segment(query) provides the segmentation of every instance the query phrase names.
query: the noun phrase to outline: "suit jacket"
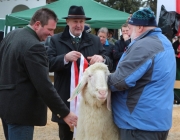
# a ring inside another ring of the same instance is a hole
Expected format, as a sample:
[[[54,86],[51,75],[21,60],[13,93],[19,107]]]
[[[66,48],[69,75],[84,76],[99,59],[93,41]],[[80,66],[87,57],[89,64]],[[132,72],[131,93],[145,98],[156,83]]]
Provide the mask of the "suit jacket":
[[[42,126],[46,124],[47,118],[47,105],[51,110],[55,114],[60,117],[64,117],[69,114],[69,110],[55,90],[49,78],[48,58],[44,46],[40,44],[37,34],[28,26],[22,29],[17,29],[9,33],[5,39],[1,42],[0,47],[0,115],[6,122],[10,124],[27,125],[37,125]]]
[[[70,104],[70,103],[66,101],[70,98],[70,86],[71,68],[71,64],[73,63],[69,62],[68,64],[64,65],[64,57],[67,53],[71,51],[76,50],[75,45],[74,47],[73,42],[69,33],[69,26],[66,26],[66,27],[64,31],[51,37],[50,45],[47,49],[47,51],[49,59],[49,66],[50,72],[54,72],[54,85],[62,99],[66,104],[69,108]],[[112,68],[112,62],[106,54],[106,52],[101,43],[99,37],[96,36],[85,32],[82,33],[81,41],[79,47],[77,51],[81,52],[86,59],[88,55],[89,56],[93,56],[95,54],[102,55],[106,60],[106,64],[110,67],[108,68]],[[59,120],[56,115],[53,114],[52,119],[53,121],[58,122],[64,122]]]

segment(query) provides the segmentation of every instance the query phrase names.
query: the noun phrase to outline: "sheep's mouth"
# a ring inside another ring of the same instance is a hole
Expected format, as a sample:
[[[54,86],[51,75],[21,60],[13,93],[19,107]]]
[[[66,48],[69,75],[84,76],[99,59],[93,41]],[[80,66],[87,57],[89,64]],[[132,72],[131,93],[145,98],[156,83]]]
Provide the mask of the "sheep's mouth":
[[[97,99],[101,101],[105,101],[106,99],[106,97],[97,97]]]

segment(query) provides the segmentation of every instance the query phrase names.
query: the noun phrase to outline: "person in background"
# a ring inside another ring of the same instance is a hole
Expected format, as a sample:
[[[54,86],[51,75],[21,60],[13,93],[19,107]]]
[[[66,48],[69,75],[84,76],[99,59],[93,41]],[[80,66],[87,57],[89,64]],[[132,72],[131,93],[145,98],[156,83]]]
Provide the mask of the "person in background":
[[[108,29],[108,36],[107,40],[112,44],[114,45],[117,40],[113,37],[114,31],[113,29]]]
[[[173,91],[175,79],[176,71],[176,64],[174,52],[171,42],[163,35],[161,29],[157,27],[156,18],[153,11],[149,8],[145,8],[134,12],[132,16],[128,22],[129,32],[131,42],[126,50],[123,54],[114,73],[111,73],[108,78],[108,84],[112,92],[111,96],[112,100],[111,102],[112,104],[113,118],[115,123],[119,128],[121,139],[126,140],[166,140],[170,129],[172,125],[172,115],[174,95]]]
[[[180,32],[177,36],[177,40],[173,43],[173,48],[175,53],[176,59],[176,80],[180,80]],[[175,101],[175,103],[180,104],[180,89],[174,89]]]
[[[121,57],[124,52],[129,44],[130,44],[131,40],[129,35],[128,34],[129,28],[127,23],[126,23],[122,25],[121,29],[122,35],[121,35],[119,40],[116,41],[113,49],[113,58],[115,62],[114,62],[115,64],[115,66],[116,68],[117,64]]]
[[[180,58],[180,33],[179,33],[175,42],[173,42],[173,46],[175,53],[176,57],[179,58]]]
[[[49,68],[50,72],[54,72],[54,85],[58,92],[61,97],[68,107],[70,107],[70,110],[76,109],[74,104],[73,106],[71,101],[71,103],[67,102],[67,101],[70,97],[71,92],[70,88],[73,89],[72,84],[72,80],[73,82],[74,78],[72,78],[74,74],[73,64],[77,64],[78,68],[77,72],[83,66],[80,60],[84,60],[83,59],[82,55],[87,60],[89,65],[93,64],[97,62],[101,62],[107,64],[110,70],[112,68],[112,64],[111,61],[107,55],[106,57],[106,52],[101,43],[98,37],[92,34],[88,33],[87,34],[84,30],[85,20],[90,20],[91,18],[85,16],[84,10],[82,6],[78,6],[72,5],[69,9],[68,16],[63,18],[66,19],[67,26],[65,28],[63,32],[56,34],[55,35],[51,37],[50,44],[47,50],[47,52],[49,60]],[[59,127],[59,136],[61,140],[72,140],[73,136],[73,132],[70,131],[69,126],[65,123],[64,123],[63,119],[59,119],[56,114],[53,113],[52,117],[52,121],[57,122]],[[76,101],[75,104],[79,104]]]
[[[109,56],[110,60],[111,58],[112,64],[113,62],[113,49],[114,45],[112,44],[107,40],[108,36],[108,29],[105,27],[103,27],[99,29],[97,33],[97,35],[100,39],[101,44],[102,44],[106,51],[107,56]],[[110,72],[113,72],[114,70],[114,63],[113,65],[113,69],[110,70]]]
[[[172,40],[172,43],[176,42],[178,40],[178,36],[174,36]]]
[[[91,28],[89,24],[85,24],[84,27],[84,31],[87,33],[91,33]]]
[[[31,19],[30,24],[23,28],[17,29],[10,32],[2,41],[0,45],[0,111],[0,116],[7,125],[8,129],[8,140],[33,140],[34,126],[45,126],[47,122],[47,105],[53,113],[59,118],[63,119],[70,127],[76,126],[77,122],[77,116],[71,112],[56,91],[51,82],[49,76],[49,66],[47,54],[44,46],[40,42],[45,40],[48,36],[52,36],[56,27],[57,21],[57,15],[51,10],[46,8],[42,8],[35,12],[35,13]]]

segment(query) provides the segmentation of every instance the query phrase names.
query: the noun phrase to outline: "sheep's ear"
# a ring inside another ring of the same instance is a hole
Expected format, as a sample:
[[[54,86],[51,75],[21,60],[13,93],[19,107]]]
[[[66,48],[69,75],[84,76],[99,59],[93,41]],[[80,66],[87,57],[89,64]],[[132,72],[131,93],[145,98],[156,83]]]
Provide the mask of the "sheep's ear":
[[[77,85],[73,92],[72,96],[67,100],[69,102],[75,99],[76,96],[80,93],[81,93],[82,89],[83,89],[87,82],[87,76],[83,75],[81,82]]]
[[[107,103],[107,108],[110,112],[111,110],[111,92],[109,88],[108,90]]]

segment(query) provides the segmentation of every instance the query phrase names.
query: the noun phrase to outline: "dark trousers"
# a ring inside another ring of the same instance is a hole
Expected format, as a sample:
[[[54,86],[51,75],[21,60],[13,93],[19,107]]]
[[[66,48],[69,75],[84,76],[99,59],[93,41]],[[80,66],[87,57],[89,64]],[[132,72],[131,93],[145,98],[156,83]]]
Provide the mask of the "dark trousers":
[[[3,118],[1,118],[2,122],[3,129],[4,133],[5,139],[8,140],[8,127],[6,123]]]
[[[73,138],[73,133],[74,132],[70,131],[70,127],[66,124],[58,123],[59,127],[59,134],[60,140],[72,140]]]
[[[119,128],[120,132],[120,138],[121,136],[120,140],[167,140],[168,132],[170,131],[148,131],[136,130],[120,129]]]

